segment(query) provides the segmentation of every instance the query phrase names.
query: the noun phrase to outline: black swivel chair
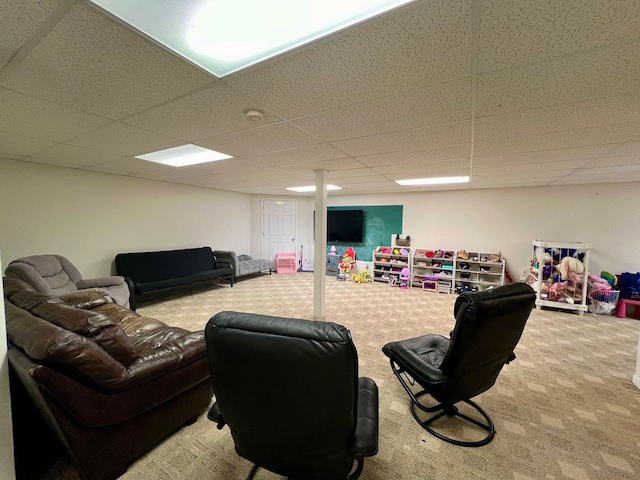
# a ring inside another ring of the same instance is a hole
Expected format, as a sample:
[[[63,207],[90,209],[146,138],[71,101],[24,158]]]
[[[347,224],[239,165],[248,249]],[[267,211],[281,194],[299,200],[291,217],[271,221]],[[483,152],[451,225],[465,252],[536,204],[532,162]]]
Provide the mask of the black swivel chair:
[[[237,453],[255,464],[247,478],[251,479],[259,467],[295,480],[320,480],[355,479],[360,475],[365,457],[376,455],[378,447],[378,391],[373,379],[358,377],[357,353],[349,331],[344,327],[333,323],[312,321],[233,312],[221,312],[210,319],[205,330],[212,384],[216,400],[207,417],[221,428],[226,424],[230,427]]]
[[[457,445],[475,447],[488,444],[495,436],[495,428],[488,414],[470,399],[491,388],[494,384],[503,366],[515,358],[514,350],[520,338],[535,301],[535,294],[531,287],[523,283],[516,283],[481,292],[460,294],[456,301],[454,311],[456,323],[450,339],[437,335],[426,335],[412,339],[389,343],[383,347],[384,354],[389,357],[392,370],[411,398],[411,411],[414,417],[423,428],[440,439]],[[463,418],[487,431],[489,435],[478,441],[465,441],[446,436],[432,427],[432,423],[446,415]],[[463,401],[481,414],[481,420],[471,417],[460,411],[455,404]],[[429,407],[419,399],[428,394],[440,403]],[[425,412],[439,412],[423,421],[419,418],[416,408]],[[423,390],[416,392],[411,387],[416,382]]]

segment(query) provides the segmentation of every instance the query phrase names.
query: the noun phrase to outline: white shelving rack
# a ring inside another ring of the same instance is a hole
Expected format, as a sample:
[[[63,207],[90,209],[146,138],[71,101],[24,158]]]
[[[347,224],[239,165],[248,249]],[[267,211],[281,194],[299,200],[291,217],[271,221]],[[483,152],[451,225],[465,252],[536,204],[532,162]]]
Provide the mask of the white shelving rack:
[[[373,280],[380,282],[389,282],[392,276],[399,278],[402,268],[410,268],[410,258],[411,256],[409,247],[393,246],[379,246],[372,252],[373,266]],[[407,254],[405,255],[399,252],[401,249],[406,250]],[[399,253],[393,253],[397,251]]]
[[[535,240],[531,242],[536,249],[538,265],[542,265],[545,251],[557,251],[559,252],[576,250],[584,266],[584,272],[582,275],[582,289],[579,303],[571,303],[554,301],[541,298],[543,279],[543,268],[538,268],[536,284],[536,308],[540,310],[543,306],[565,310],[576,311],[581,316],[588,310],[587,299],[587,280],[589,273],[589,263],[591,244],[579,242],[547,241]]]
[[[436,280],[437,284],[436,293],[451,293],[453,290],[453,281],[456,267],[455,252],[450,250],[442,250],[436,249],[432,250],[416,249],[412,256],[411,267],[411,285],[422,288],[425,281],[432,282]]]
[[[459,254],[456,255],[455,274],[455,288],[475,288],[478,292],[490,288],[504,285],[505,281],[505,258],[499,253],[470,252],[462,251],[466,253],[467,259],[459,258]]]

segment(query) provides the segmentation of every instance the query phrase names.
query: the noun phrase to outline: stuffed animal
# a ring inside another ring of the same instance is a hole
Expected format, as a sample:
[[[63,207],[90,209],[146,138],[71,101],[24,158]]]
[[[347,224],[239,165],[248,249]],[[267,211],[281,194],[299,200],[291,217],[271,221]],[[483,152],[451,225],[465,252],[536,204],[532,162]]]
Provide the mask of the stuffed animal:
[[[553,301],[559,301],[564,300],[565,295],[563,291],[567,286],[569,282],[556,282],[551,285],[549,289],[549,299]]]
[[[561,276],[564,280],[568,279],[569,273],[570,271],[577,274],[581,274],[585,272],[584,266],[582,262],[576,258],[572,257],[563,257],[556,268],[557,268]]]

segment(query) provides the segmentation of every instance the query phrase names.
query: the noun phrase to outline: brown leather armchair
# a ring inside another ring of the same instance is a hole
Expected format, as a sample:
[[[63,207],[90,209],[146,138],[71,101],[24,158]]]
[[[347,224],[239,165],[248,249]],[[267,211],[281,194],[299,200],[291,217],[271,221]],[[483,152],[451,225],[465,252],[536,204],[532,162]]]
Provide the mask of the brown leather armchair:
[[[200,413],[209,405],[212,395],[203,333],[186,331],[140,315],[116,304],[100,293],[91,291],[70,293],[56,297],[37,292],[22,280],[4,277],[5,303],[9,349],[8,355],[12,377],[26,391],[36,407],[68,452],[83,479],[114,479],[123,474],[130,462],[184,424],[195,421]]]

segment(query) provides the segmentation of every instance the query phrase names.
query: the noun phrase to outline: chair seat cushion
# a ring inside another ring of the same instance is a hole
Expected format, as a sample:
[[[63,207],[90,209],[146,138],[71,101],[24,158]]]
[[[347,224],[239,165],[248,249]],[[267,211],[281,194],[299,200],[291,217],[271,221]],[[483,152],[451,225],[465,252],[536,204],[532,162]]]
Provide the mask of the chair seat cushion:
[[[424,383],[428,384],[441,383],[448,381],[448,379],[439,368],[449,348],[450,340],[440,335],[429,334],[419,337],[396,342],[389,343],[383,347],[383,353],[401,366],[402,370],[407,370],[416,381],[424,386]]]

